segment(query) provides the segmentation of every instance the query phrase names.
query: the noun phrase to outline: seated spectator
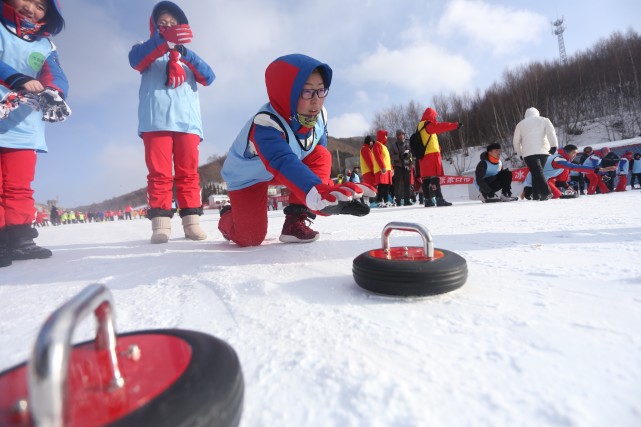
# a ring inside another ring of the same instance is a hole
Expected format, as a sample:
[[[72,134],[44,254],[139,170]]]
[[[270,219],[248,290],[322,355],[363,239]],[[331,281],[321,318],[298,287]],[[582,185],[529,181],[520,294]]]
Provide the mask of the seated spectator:
[[[601,168],[609,168],[609,172],[607,174],[608,179],[604,179],[604,183],[605,183],[609,191],[614,191],[614,185],[617,174],[616,173],[616,168],[610,169],[611,166],[617,166],[619,161],[618,155],[612,151],[607,147],[601,148],[602,158]]]
[[[356,183],[360,183],[361,182],[359,172],[360,174],[360,170],[359,167],[354,167],[352,172],[350,176],[350,182]]]
[[[585,195],[585,176],[582,172],[576,171],[570,171],[570,181],[574,183],[574,189],[580,193],[580,195]],[[591,146],[586,146],[581,154],[577,155],[572,162],[579,165],[582,165],[586,158],[593,154],[593,150]]]
[[[504,168],[500,157],[501,153],[501,147],[499,143],[494,143],[487,146],[486,152],[481,153],[480,158],[481,159],[476,168],[475,173],[474,186],[480,191],[481,201],[485,203],[490,202],[496,202],[500,201],[504,202],[517,201],[518,197],[512,197],[511,189],[512,173],[508,168]],[[501,189],[500,197],[495,193]]]

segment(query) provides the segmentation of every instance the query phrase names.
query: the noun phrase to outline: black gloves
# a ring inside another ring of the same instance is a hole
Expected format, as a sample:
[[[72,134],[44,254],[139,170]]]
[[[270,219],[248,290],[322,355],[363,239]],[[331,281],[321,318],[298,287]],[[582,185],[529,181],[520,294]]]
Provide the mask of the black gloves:
[[[553,155],[557,151],[557,147],[551,147],[549,151],[549,154]]]
[[[65,121],[71,114],[71,110],[66,103],[55,89],[47,88],[37,96],[39,96],[40,109],[43,111],[43,120],[51,123]]]
[[[460,129],[463,125],[463,123],[462,122],[458,122],[458,126],[457,129]]]

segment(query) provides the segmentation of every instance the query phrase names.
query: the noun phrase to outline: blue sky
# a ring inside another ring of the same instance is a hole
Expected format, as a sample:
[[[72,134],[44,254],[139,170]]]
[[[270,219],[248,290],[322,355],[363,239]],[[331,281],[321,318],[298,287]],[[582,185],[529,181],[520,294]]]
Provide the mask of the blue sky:
[[[327,103],[330,135],[338,137],[359,136],[366,132],[375,113],[394,104],[405,104],[413,99],[427,106],[434,95],[483,91],[508,69],[535,60],[555,60],[559,56],[556,36],[552,34],[551,22],[562,15],[566,20],[565,45],[568,57],[587,48],[615,31],[640,30],[641,3],[637,0],[586,1],[428,0],[285,0],[187,0],[176,1],[188,15],[195,37],[190,47],[211,65],[218,77],[211,86],[200,88],[205,139],[200,148],[201,165],[213,154],[224,154],[245,122],[266,99],[263,70],[275,57],[290,53],[304,53],[328,63],[335,72]],[[48,126],[47,137],[50,153],[39,155],[34,188],[37,202],[58,198],[60,205],[69,207],[101,201],[147,186],[142,142],[137,135],[138,73],[129,67],[127,56],[132,45],[148,37],[148,17],[156,1],[138,0],[60,0],[67,25],[65,31],[54,39],[71,86],[68,101],[74,113],[67,122]]]

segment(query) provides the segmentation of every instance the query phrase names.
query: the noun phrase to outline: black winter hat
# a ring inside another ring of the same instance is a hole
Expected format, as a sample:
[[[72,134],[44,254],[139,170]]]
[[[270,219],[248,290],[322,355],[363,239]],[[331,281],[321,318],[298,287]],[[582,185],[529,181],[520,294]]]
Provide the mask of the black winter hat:
[[[501,149],[501,145],[498,143],[492,143],[487,146],[486,151],[489,152],[496,149]]]

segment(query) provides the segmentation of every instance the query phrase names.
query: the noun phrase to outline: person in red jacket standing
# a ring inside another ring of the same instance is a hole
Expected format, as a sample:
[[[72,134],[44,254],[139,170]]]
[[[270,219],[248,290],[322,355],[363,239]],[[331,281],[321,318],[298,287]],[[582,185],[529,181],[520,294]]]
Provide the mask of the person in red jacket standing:
[[[424,112],[420,122],[417,127],[420,131],[421,139],[425,148],[425,156],[419,161],[425,202],[425,207],[440,206],[450,206],[453,204],[444,200],[440,186],[440,177],[444,175],[440,150],[437,134],[459,129],[463,123],[443,122],[437,122],[437,112],[431,108],[427,108]]]
[[[374,170],[378,186],[377,202],[379,202],[379,207],[384,207],[391,206],[388,200],[389,196],[390,186],[392,182],[392,175],[393,175],[390,155],[386,146],[387,142],[387,136],[388,132],[385,130],[379,130],[377,133],[377,137],[373,147],[374,166]]]

